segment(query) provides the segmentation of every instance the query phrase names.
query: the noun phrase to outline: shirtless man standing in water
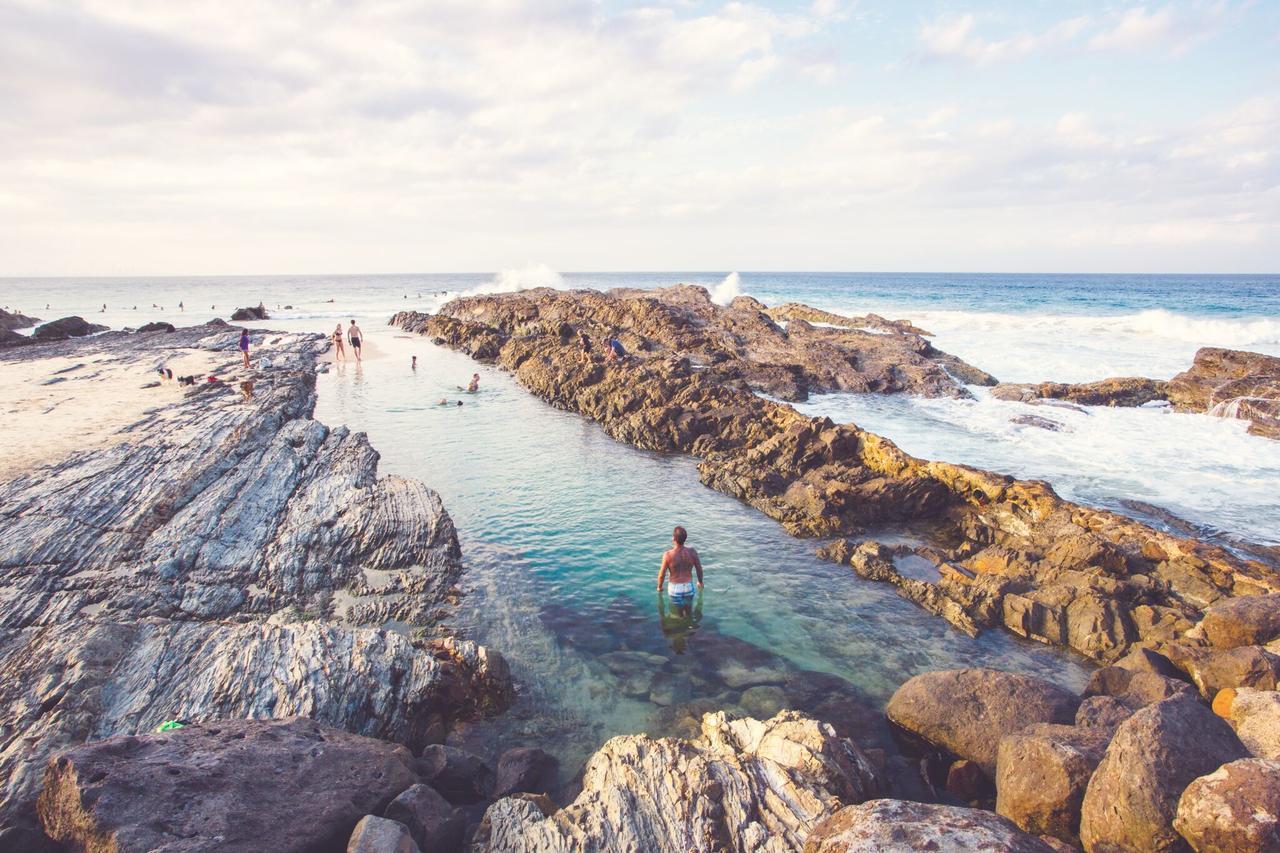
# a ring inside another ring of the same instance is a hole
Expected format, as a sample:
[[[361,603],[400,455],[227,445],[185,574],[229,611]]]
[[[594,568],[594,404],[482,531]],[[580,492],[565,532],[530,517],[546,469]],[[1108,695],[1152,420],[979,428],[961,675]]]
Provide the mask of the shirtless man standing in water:
[[[673,533],[673,548],[664,553],[656,587],[660,593],[669,571],[670,582],[668,591],[672,604],[681,609],[687,608],[692,604],[695,593],[693,574],[696,569],[698,589],[703,586],[703,570],[696,550],[685,546],[687,531],[681,526],[675,526]]]

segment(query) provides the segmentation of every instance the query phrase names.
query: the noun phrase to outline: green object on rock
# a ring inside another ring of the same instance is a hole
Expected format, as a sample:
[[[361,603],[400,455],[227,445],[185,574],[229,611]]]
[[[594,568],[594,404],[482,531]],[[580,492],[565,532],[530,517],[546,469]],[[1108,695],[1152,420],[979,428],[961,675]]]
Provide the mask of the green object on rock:
[[[179,720],[167,720],[157,727],[156,732],[158,733],[171,731],[183,728],[185,724]]]

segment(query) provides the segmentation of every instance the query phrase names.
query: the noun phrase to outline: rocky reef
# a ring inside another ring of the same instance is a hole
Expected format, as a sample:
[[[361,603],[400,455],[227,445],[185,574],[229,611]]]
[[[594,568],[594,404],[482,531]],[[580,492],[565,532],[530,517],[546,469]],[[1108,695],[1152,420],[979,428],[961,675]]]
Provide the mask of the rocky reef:
[[[1136,377],[1113,378],[1087,383],[998,384],[992,392],[997,398],[1016,401],[1061,400],[1083,405],[1140,406],[1156,401],[1168,401],[1176,410],[1249,420],[1249,433],[1280,440],[1280,358],[1243,351],[1206,347],[1196,352],[1191,368],[1166,381]]]
[[[1223,548],[1156,530],[1129,518],[1064,501],[1045,482],[1023,481],[961,465],[915,459],[878,435],[824,418],[809,418],[756,392],[797,399],[803,393],[834,389],[956,394],[954,381],[908,335],[864,335],[891,342],[872,356],[856,349],[862,341],[847,330],[815,329],[797,318],[782,330],[756,301],[742,296],[726,307],[716,306],[702,288],[683,286],[655,291],[534,291],[456,299],[431,316],[408,311],[392,318],[395,325],[509,370],[529,391],[557,407],[591,417],[616,439],[647,449],[688,453],[699,458],[701,481],[768,514],[797,536],[862,536],[869,527],[905,528],[930,543],[918,551],[935,565],[938,581],[898,585],[911,598],[972,633],[992,625],[1105,662],[1120,659],[1132,646],[1192,648],[1180,661],[1210,652],[1195,628],[1207,608],[1221,600],[1280,591],[1280,576],[1270,564],[1241,558]],[[596,338],[618,336],[636,356],[621,363],[581,354],[575,338],[581,330]],[[840,562],[852,561],[858,542],[825,550]]]
[[[156,405],[105,443],[34,468],[0,486],[0,846],[33,846],[39,838],[34,807],[48,759],[57,751],[85,741],[150,731],[166,720],[204,721],[301,715],[348,732],[380,738],[416,750],[442,738],[452,720],[503,708],[510,689],[505,663],[494,652],[435,633],[436,616],[462,569],[456,532],[437,494],[416,480],[377,476],[378,455],[363,436],[314,422],[316,356],[327,344],[321,336],[254,332],[255,369],[238,368],[237,333],[216,322],[171,333],[119,333],[11,349],[0,360],[49,358],[57,366],[91,356],[137,371],[139,393],[154,395]],[[159,377],[156,367],[194,353],[213,359],[210,376],[188,386]]]

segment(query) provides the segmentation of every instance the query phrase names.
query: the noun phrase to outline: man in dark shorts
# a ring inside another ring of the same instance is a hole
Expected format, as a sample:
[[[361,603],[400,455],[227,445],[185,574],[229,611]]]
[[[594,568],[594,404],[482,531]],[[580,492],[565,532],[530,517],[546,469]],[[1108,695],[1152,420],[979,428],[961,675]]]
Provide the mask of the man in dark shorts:
[[[696,591],[703,586],[703,570],[696,549],[686,547],[687,531],[681,526],[675,526],[673,533],[673,547],[663,555],[656,588],[661,592],[665,579],[669,576],[668,594],[674,607],[681,611],[685,611],[692,606]],[[696,589],[693,580],[693,575],[696,570],[697,578]]]
[[[581,351],[581,360],[585,363],[591,360],[592,343],[589,337],[584,331],[579,331],[579,340]]]
[[[354,319],[352,319],[347,331],[348,338],[356,357],[357,362],[361,361],[361,355],[362,333]]]

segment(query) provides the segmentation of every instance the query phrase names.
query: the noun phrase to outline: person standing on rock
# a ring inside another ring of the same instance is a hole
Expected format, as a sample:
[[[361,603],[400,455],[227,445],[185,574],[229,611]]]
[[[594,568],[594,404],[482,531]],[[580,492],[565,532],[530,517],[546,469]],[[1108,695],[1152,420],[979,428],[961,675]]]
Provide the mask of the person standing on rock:
[[[686,546],[687,532],[682,526],[675,526],[673,533],[673,547],[663,555],[656,588],[661,592],[665,579],[669,576],[668,594],[674,607],[683,614],[691,607],[697,589],[701,589],[703,585],[703,570],[696,550]],[[697,576],[696,590],[693,580],[693,576],[695,569]]]
[[[242,354],[245,369],[250,367],[249,352],[250,339],[248,328],[243,328],[241,334],[238,346]]]
[[[581,360],[585,363],[589,362],[591,358],[592,343],[589,337],[584,331],[579,331],[579,340],[581,352]]]
[[[356,357],[357,363],[362,361],[361,353],[362,333],[354,319],[352,319],[347,330],[347,335],[352,348]]]

